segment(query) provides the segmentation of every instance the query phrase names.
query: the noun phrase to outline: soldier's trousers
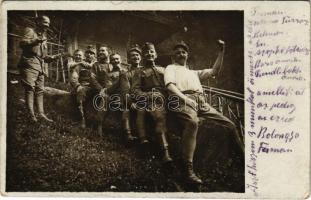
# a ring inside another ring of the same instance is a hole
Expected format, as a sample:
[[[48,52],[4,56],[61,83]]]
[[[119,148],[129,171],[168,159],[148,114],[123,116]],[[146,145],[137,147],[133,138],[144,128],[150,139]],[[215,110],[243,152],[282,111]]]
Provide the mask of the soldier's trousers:
[[[162,150],[167,149],[168,147],[167,137],[166,135],[167,131],[166,120],[166,113],[165,108],[158,108],[160,109],[149,110],[143,109],[145,110],[139,109],[137,109],[137,117],[136,122],[138,135],[142,143],[142,141],[147,138],[145,123],[146,115],[150,115],[154,124],[155,130],[154,130],[156,137],[156,139],[160,146]]]
[[[102,97],[97,99],[98,103],[97,102],[97,107],[99,107],[101,111],[100,113],[100,117],[101,117],[103,121],[105,117],[109,115],[110,112],[121,112],[122,118],[121,116],[122,123],[122,127],[123,131],[127,132],[131,132],[130,119],[130,110],[125,108],[125,104],[123,98],[123,96],[118,94],[111,94],[110,96],[106,95],[108,96]],[[116,97],[118,98],[113,98]],[[93,101],[94,103],[94,98]]]
[[[31,68],[22,68],[20,69],[21,77],[21,81],[25,91],[25,96],[26,106],[28,111],[32,118],[33,117],[35,116],[34,111],[34,99],[36,99],[38,109],[39,113],[43,114],[44,113],[43,104],[44,82],[44,75],[43,73]]]
[[[44,89],[44,75],[43,73],[31,68],[23,68],[20,70],[21,76],[21,81],[26,91],[30,91],[28,90],[34,91],[37,93],[43,93]]]
[[[233,122],[215,109],[211,106],[205,102],[203,95],[198,93],[192,94],[185,94],[185,95],[198,103],[198,107],[194,108],[188,105],[181,101],[179,101],[179,105],[178,109],[174,110],[174,112],[183,125],[182,138],[182,152],[184,160],[192,161],[195,148],[196,144],[196,139],[199,123],[199,117],[205,118],[207,120],[213,120],[216,124],[228,129],[228,133],[230,133],[230,136],[233,136],[235,141],[240,148],[243,153],[244,151],[244,145],[239,136],[238,130]]]

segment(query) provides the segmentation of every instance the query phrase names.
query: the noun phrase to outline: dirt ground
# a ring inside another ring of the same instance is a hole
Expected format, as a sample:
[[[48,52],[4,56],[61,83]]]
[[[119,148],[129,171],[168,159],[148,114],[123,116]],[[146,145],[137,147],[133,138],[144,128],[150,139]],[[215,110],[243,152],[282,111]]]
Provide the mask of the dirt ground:
[[[105,130],[105,134],[103,138],[98,137],[91,128],[81,129],[75,120],[57,112],[53,107],[53,102],[46,101],[45,107],[48,114],[55,122],[51,124],[43,123],[31,124],[27,118],[21,85],[8,83],[7,108],[7,139],[6,192],[40,191],[45,192],[49,191],[102,192],[110,191],[121,192],[178,192],[182,191],[219,192],[225,191],[236,192],[244,192],[244,160],[230,151],[225,157],[210,156],[208,161],[199,158],[202,154],[197,154],[194,166],[200,177],[204,180],[204,184],[199,188],[193,188],[183,184],[179,177],[179,169],[177,164],[173,171],[169,171],[161,165],[156,155],[151,155],[147,158],[141,158],[138,146],[127,147],[122,141],[120,130],[115,127],[111,127]],[[171,139],[173,158],[178,158],[178,143],[180,138],[176,136]],[[64,89],[64,85],[54,85],[53,86]],[[218,150],[223,149],[219,146]]]

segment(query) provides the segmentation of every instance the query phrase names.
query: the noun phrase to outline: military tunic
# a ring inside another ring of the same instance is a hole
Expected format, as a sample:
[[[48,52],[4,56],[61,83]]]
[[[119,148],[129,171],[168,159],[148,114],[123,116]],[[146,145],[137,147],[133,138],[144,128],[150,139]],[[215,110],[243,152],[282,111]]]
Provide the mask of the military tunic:
[[[41,43],[37,40],[42,39],[46,39],[46,33],[37,31],[38,30],[27,27],[24,30],[23,37],[20,43],[22,50],[22,54],[18,66],[20,69],[22,80],[21,80],[23,84],[26,89],[36,90],[37,93],[43,93],[44,87],[44,75],[47,73],[44,64],[53,61],[52,57],[47,55],[47,46],[46,41]]]
[[[139,70],[136,70],[134,75],[133,77],[133,81],[131,91],[135,96],[136,101],[135,106],[136,106],[141,109],[146,108],[147,111],[153,110],[154,105],[155,106],[159,108],[161,107],[162,112],[165,112],[165,102],[161,101],[153,101],[156,100],[161,100],[158,98],[152,98],[155,97],[161,97],[162,100],[165,100],[166,94],[166,90],[164,84],[164,68],[160,66],[156,66],[152,67],[143,67]],[[145,99],[148,101],[143,101]]]
[[[149,113],[153,119],[156,128],[155,131],[158,140],[160,144],[162,149],[167,149],[168,145],[166,138],[166,134],[167,130],[166,125],[166,106],[165,102],[166,92],[164,84],[164,68],[160,66],[155,66],[151,67],[143,67],[139,70],[136,70],[133,77],[133,82],[131,90],[133,95],[135,95],[134,100],[135,98],[134,106],[141,112]],[[140,135],[140,137],[145,137],[145,133]]]

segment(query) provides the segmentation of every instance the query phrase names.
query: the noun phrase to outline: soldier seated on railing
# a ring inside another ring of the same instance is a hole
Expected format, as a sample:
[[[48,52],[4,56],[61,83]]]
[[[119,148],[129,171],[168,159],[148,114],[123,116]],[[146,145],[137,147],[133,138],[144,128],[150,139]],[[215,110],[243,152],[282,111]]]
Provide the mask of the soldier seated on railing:
[[[155,64],[155,60],[157,57],[155,46],[152,43],[146,42],[142,49],[142,53],[144,65],[140,70],[136,70],[134,76],[131,90],[134,95],[136,100],[135,107],[147,115],[151,116],[155,126],[155,135],[160,148],[162,160],[163,164],[170,164],[172,161],[168,148],[167,136],[166,111],[161,102],[153,101],[153,96],[159,97],[159,99],[163,99],[166,95],[166,91],[164,83],[163,76],[164,68],[160,66]],[[146,133],[140,129],[145,127],[139,127],[139,134],[140,140],[143,144],[147,140]],[[143,118],[139,120],[144,120],[146,118],[142,117]],[[144,121],[140,123],[146,123]]]
[[[101,47],[99,53],[99,60],[93,66],[93,72],[96,76],[97,83],[93,86],[100,94],[105,96],[105,101],[106,103],[103,110],[105,113],[103,117],[107,116],[108,112],[113,111],[121,111],[122,115],[122,126],[126,142],[131,143],[136,139],[132,134],[130,123],[130,114],[129,110],[125,107],[126,105],[124,101],[125,100],[124,95],[122,90],[123,84],[127,84],[126,75],[125,76],[126,70],[121,65],[121,57],[118,53],[114,53],[110,55],[109,59],[108,58],[108,47]],[[107,58],[109,62],[110,59],[110,64],[107,63]]]
[[[76,99],[76,100],[81,117],[81,127],[84,128],[86,127],[85,116],[85,110],[84,106],[88,96],[91,100],[91,97],[95,95],[96,91],[92,89],[91,85],[93,85],[95,80],[95,76],[94,75],[91,71],[91,65],[81,60],[75,58],[75,62],[70,64],[70,77],[69,75],[70,80],[70,84],[72,88],[72,93]],[[80,50],[76,50],[74,54],[80,54],[81,52]]]
[[[169,106],[169,109],[174,112],[174,113],[183,125],[182,138],[182,168],[185,181],[194,184],[201,184],[202,180],[198,177],[196,175],[193,170],[193,158],[196,146],[196,138],[198,127],[199,117],[203,117],[209,120],[215,120],[219,122],[224,126],[230,129],[237,143],[244,153],[244,144],[240,139],[235,124],[230,120],[217,111],[205,101],[203,94],[203,89],[200,80],[203,80],[215,75],[221,66],[224,54],[224,42],[219,41],[220,51],[215,63],[212,69],[196,70],[190,70],[187,66],[187,62],[189,50],[189,47],[183,42],[177,44],[173,47],[175,63],[167,66],[164,75],[165,84],[170,93],[170,99],[174,97],[178,100],[178,104]]]

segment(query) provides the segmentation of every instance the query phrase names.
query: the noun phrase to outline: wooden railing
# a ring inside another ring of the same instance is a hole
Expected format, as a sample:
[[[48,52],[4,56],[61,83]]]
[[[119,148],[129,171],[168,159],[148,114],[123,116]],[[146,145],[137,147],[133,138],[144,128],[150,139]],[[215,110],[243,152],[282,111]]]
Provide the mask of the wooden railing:
[[[240,93],[235,92],[208,86],[203,86],[205,98],[206,102],[207,102],[217,110],[234,122],[236,125],[238,127],[241,139],[244,141],[244,131],[245,133],[244,124],[244,95]]]

